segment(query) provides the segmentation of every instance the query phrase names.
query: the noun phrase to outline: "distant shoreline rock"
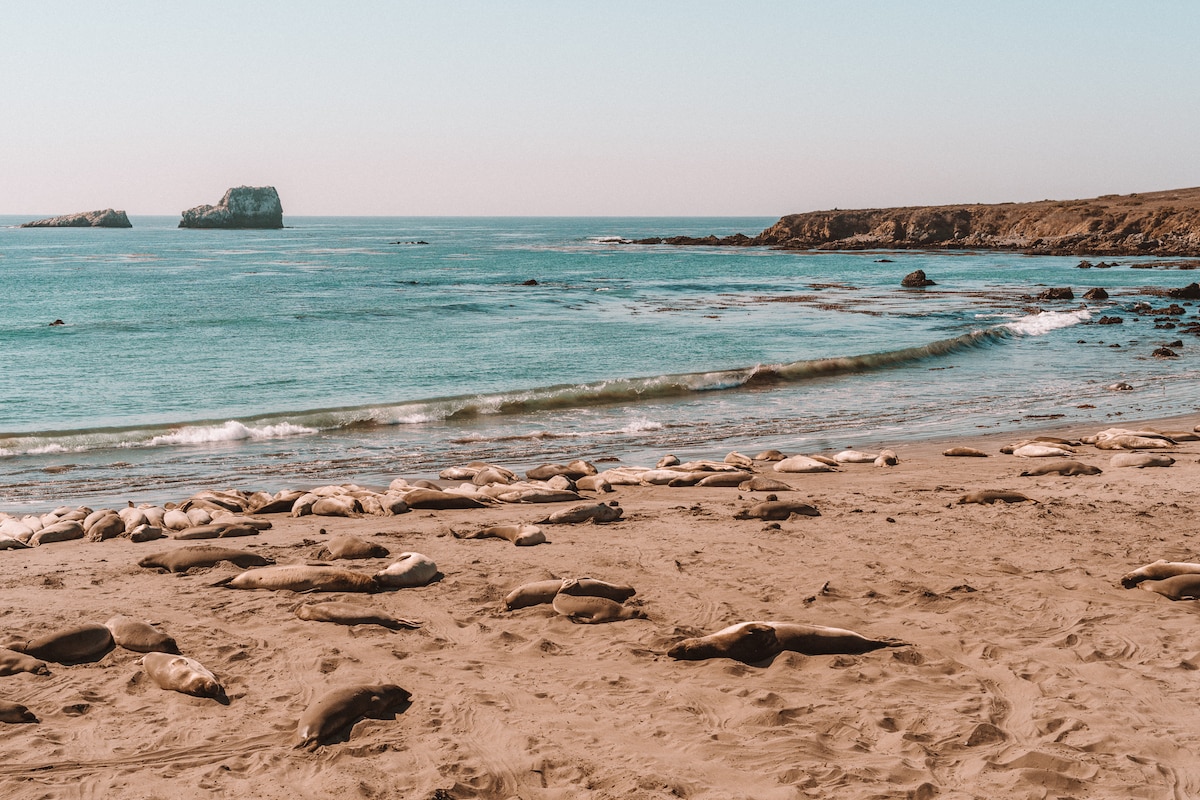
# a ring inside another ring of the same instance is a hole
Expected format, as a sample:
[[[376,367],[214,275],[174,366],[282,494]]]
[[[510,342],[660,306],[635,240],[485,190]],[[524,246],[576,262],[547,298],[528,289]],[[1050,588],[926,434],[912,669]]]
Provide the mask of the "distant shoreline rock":
[[[178,228],[223,229],[279,229],[283,227],[281,202],[277,191],[273,186],[259,187],[240,186],[228,190],[217,205],[201,205],[184,211]]]
[[[110,208],[106,209],[60,216],[25,223],[19,226],[25,228],[58,227],[91,227],[114,228],[131,228],[132,226],[124,210],[116,210]]]
[[[785,216],[757,236],[659,237],[637,240],[634,244],[762,246],[788,250],[847,251],[870,250],[992,250],[1020,252],[1031,255],[1200,256],[1200,187],[1158,192],[1103,196],[1091,199],[1021,203],[975,204],[875,209],[817,211]]]

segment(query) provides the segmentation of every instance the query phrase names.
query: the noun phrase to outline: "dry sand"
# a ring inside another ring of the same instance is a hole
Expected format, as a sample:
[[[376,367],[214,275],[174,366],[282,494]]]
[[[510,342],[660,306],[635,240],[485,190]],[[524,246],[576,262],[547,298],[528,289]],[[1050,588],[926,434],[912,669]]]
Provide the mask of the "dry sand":
[[[159,689],[140,671],[138,654],[117,648],[97,662],[0,677],[0,697],[25,704],[41,719],[39,724],[1,724],[0,796],[7,798],[714,798],[1183,798],[1200,796],[1200,612],[1195,604],[1119,585],[1124,572],[1155,559],[1196,561],[1200,442],[1179,445],[1170,469],[1108,469],[1109,453],[1085,446],[1079,459],[1106,468],[1098,477],[1017,477],[1035,461],[997,454],[1010,435],[965,441],[993,454],[990,458],[943,458],[944,443],[890,443],[902,460],[898,466],[847,465],[838,473],[779,476],[822,513],[779,523],[733,519],[752,495],[734,488],[618,487],[624,521],[544,527],[551,543],[519,548],[500,540],[456,540],[449,530],[539,519],[559,506],[517,506],[354,519],[269,515],[274,526],[258,537],[223,541],[290,563],[307,561],[329,535],[348,533],[434,558],[445,577],[428,586],[369,595],[310,595],[213,587],[239,570],[226,564],[182,576],[138,568],[142,555],[196,542],[75,541],[0,553],[0,615],[5,639],[31,638],[56,628],[126,614],[155,622],[226,684],[229,705]],[[788,620],[844,627],[910,644],[860,655],[806,656],[787,652],[758,667],[727,660],[676,662],[664,654],[679,639],[754,619]],[[536,579],[581,575],[632,584],[647,618],[600,625],[576,625],[544,605],[507,612],[501,600],[512,587]],[[310,752],[292,747],[298,717],[313,699],[338,686],[393,681],[412,693],[412,705],[392,719],[362,719],[343,740]],[[298,620],[291,609],[314,598],[360,601],[425,624],[416,631]],[[984,487],[1024,491],[1040,504],[954,505],[962,493]],[[339,562],[366,573],[389,561]],[[1168,426],[1192,429],[1200,416]]]

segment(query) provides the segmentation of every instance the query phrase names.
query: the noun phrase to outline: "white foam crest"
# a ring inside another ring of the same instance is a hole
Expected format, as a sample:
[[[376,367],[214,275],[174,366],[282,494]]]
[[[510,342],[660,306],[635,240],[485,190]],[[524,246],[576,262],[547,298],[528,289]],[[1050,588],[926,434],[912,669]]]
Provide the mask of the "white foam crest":
[[[58,454],[81,451],[84,448],[69,448],[59,444],[48,444],[43,446],[32,448],[26,451],[26,455]]]
[[[632,419],[622,430],[622,432],[632,434],[644,432],[661,430],[664,427],[662,423],[643,417]]]
[[[251,427],[237,421],[231,420],[217,426],[185,427],[173,432],[153,437],[149,442],[149,446],[199,444],[230,441],[257,440],[315,433],[316,429],[285,422],[278,424],[259,427]]]
[[[1001,327],[1007,328],[1015,332],[1033,336],[1045,334],[1051,331],[1076,325],[1089,320],[1092,315],[1086,308],[1074,311],[1066,312],[1045,312],[1026,316],[1012,322],[1004,323]]]

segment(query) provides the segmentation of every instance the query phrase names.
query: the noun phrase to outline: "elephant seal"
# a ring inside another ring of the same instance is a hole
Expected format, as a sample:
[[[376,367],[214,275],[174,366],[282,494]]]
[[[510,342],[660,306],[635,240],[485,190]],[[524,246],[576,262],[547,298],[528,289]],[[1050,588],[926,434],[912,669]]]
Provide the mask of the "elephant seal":
[[[174,550],[148,555],[139,561],[138,565],[144,568],[157,568],[175,572],[185,572],[193,568],[210,567],[223,561],[228,561],[244,569],[251,567],[264,566],[275,563],[270,559],[247,551],[208,545],[179,547]]]
[[[485,508],[485,504],[474,498],[459,494],[450,493],[436,489],[417,488],[405,493],[402,497],[410,509],[429,509],[436,510]]]
[[[620,603],[603,597],[569,594],[561,591],[555,595],[552,604],[555,611],[576,623],[593,624],[633,619],[645,619],[646,615],[641,609],[625,606]]]
[[[524,584],[510,591],[505,598],[505,605],[510,610],[542,604],[551,603],[560,592],[576,596],[592,596],[605,598],[621,603],[635,595],[636,591],[632,586],[612,583],[588,577],[552,579]]]
[[[495,525],[470,533],[451,530],[455,538],[466,539],[496,538],[503,539],[517,546],[533,546],[547,541],[543,532],[535,525],[526,525],[513,524],[509,525]]]
[[[622,508],[614,501],[610,504],[603,503],[579,505],[553,513],[544,520],[540,520],[537,524],[572,524],[590,521],[598,523],[605,523],[620,520],[622,515]]]
[[[894,450],[884,448],[873,462],[875,466],[885,466],[889,467],[899,464],[899,459]]]
[[[174,533],[171,538],[178,540],[189,540],[223,538],[228,538],[257,535],[259,531],[256,527],[237,523],[213,522],[207,524],[189,527]]]
[[[948,449],[942,452],[942,455],[948,457],[989,457],[988,453],[974,448],[963,446],[956,446]]]
[[[1066,457],[1075,455],[1074,451],[1065,447],[1039,443],[1027,443],[1015,448],[1011,454],[1016,457],[1027,458]]]
[[[342,602],[322,602],[299,605],[294,611],[298,619],[329,622],[346,625],[373,624],[392,629],[406,628],[411,629],[419,628],[421,623],[410,620],[396,618],[383,611],[352,603]]]
[[[1172,600],[1195,599],[1200,599],[1200,574],[1179,574],[1174,576],[1158,580],[1145,580],[1137,584],[1139,588],[1160,594]]]
[[[388,588],[407,588],[425,586],[434,580],[438,573],[437,567],[434,561],[428,557],[419,553],[407,552],[400,554],[397,560],[384,569],[376,572],[373,578],[379,585]]]
[[[313,556],[320,560],[380,558],[387,557],[391,552],[385,547],[377,543],[371,543],[352,535],[339,535],[328,540]]]
[[[27,654],[6,648],[0,648],[0,676],[6,676],[22,672],[40,675],[49,675],[50,671],[46,662]]]
[[[26,642],[10,643],[7,648],[44,660],[64,664],[74,664],[97,661],[113,649],[115,643],[110,631],[106,626],[94,623],[90,623],[63,629],[31,641]]]
[[[798,623],[771,621],[754,621],[735,624],[707,636],[687,639],[674,645],[667,653],[670,657],[683,660],[696,660],[719,657],[733,658],[746,663],[756,663],[786,650],[808,655],[859,654],[883,648],[903,646],[902,641],[870,639],[848,629]]]
[[[765,491],[769,492],[782,491],[793,491],[793,487],[785,482],[766,476],[758,475],[738,485],[738,489],[742,491]]]
[[[967,504],[971,503],[986,504],[994,504],[998,502],[1010,503],[1027,502],[1037,503],[1037,501],[1019,492],[1000,490],[980,490],[960,496],[956,504]]]
[[[184,656],[159,652],[151,652],[142,657],[141,662],[143,669],[160,688],[200,697],[212,698],[225,702],[225,691],[213,673],[196,660]]]
[[[1113,456],[1110,461],[1112,467],[1132,467],[1136,468],[1155,467],[1169,467],[1174,463],[1175,459],[1169,456],[1157,453],[1123,452]]]
[[[820,516],[820,512],[812,505],[796,500],[787,500],[769,499],[751,506],[738,512],[734,515],[734,519],[756,519],[782,521],[790,518],[793,514],[804,516]]]
[[[776,472],[791,473],[816,473],[836,471],[835,467],[820,460],[804,455],[795,455],[776,462],[773,468]]]
[[[762,461],[775,462],[783,460],[788,456],[776,449],[770,449],[759,452],[754,458],[755,461]]]
[[[351,686],[335,690],[324,695],[312,703],[300,716],[297,726],[297,747],[312,749],[330,742],[340,733],[347,730],[360,718],[386,719],[407,708],[411,697],[409,692],[394,684]]]
[[[171,654],[179,654],[178,645],[174,639],[148,623],[123,615],[116,615],[105,623],[117,645],[128,650],[145,653],[152,652],[161,652]]]
[[[838,463],[873,463],[878,458],[879,454],[849,449],[840,452],[834,455],[833,460]]]
[[[81,539],[85,537],[86,533],[81,522],[73,520],[63,520],[48,525],[37,531],[31,536],[27,544],[32,547],[52,543]]]
[[[249,570],[214,584],[235,589],[256,589],[328,592],[373,592],[379,590],[380,584],[371,576],[337,567],[309,565],[281,565]]]
[[[1102,474],[1102,470],[1098,467],[1073,460],[1061,460],[1042,464],[1021,472],[1020,476],[1038,476],[1050,474],[1057,474],[1065,476],[1090,475]]]
[[[1141,582],[1150,579],[1158,580],[1188,574],[1200,574],[1200,563],[1188,562],[1169,562],[1162,559],[1133,570],[1122,577],[1121,582],[1125,588],[1132,588]]]
[[[706,475],[693,485],[701,487],[737,487],[746,482],[755,478],[753,474],[745,471],[737,470],[738,471],[716,472]]]
[[[0,722],[20,724],[25,723],[38,723],[39,721],[35,715],[24,705],[12,701],[4,700],[0,700]]]

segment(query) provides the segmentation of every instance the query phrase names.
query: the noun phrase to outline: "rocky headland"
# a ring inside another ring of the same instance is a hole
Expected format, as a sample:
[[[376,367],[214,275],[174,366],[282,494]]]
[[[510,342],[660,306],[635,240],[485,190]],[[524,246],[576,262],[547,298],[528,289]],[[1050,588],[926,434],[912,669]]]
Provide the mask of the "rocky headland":
[[[217,205],[202,205],[183,211],[179,228],[232,229],[279,229],[283,227],[281,202],[277,191],[273,186],[259,187],[240,186],[228,190]]]
[[[1200,187],[1159,192],[1104,196],[1090,199],[1020,203],[976,204],[849,210],[830,210],[787,215],[755,237],[738,234],[726,237],[670,237],[635,240],[637,244],[764,246],[793,250],[937,249],[981,249],[1015,251],[1036,255],[1129,255],[1200,256]]]
[[[25,228],[58,227],[93,227],[116,228],[131,228],[132,226],[124,210],[108,209],[71,214],[23,223],[20,227]]]

